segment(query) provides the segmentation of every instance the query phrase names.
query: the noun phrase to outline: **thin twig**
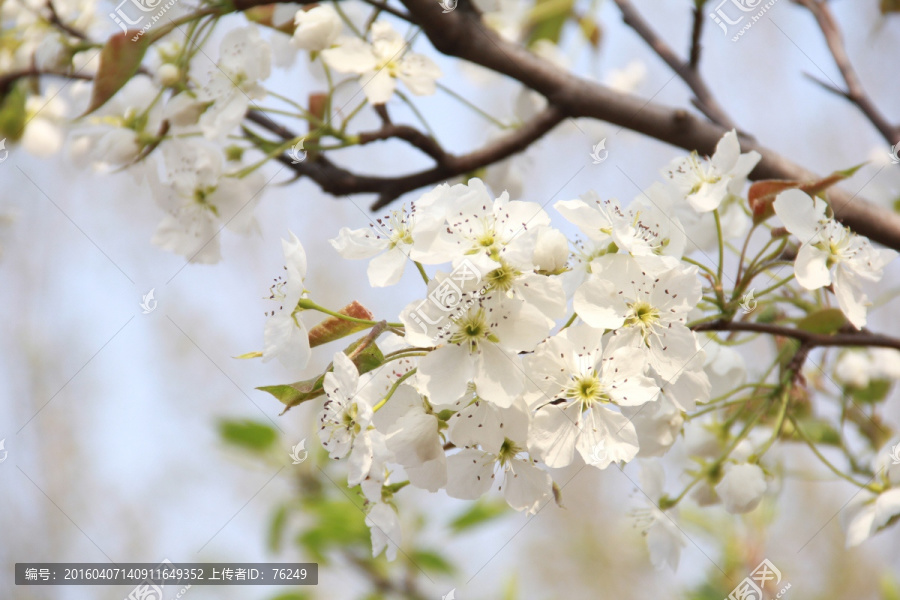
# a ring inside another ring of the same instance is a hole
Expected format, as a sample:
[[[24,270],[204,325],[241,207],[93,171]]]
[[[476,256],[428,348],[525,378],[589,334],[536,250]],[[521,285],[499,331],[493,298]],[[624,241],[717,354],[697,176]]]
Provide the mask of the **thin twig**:
[[[900,141],[900,127],[891,124],[878,109],[866,92],[851,62],[846,50],[840,29],[827,4],[820,0],[794,0],[809,10],[815,18],[822,32],[829,49],[848,89],[839,93],[854,104],[891,145]],[[837,93],[836,87],[825,85],[817,81],[828,89]]]
[[[695,104],[699,110],[713,122],[727,129],[737,128],[715,99],[706,84],[697,72],[693,56],[696,51],[696,60],[699,61],[699,39],[696,46],[696,50],[692,47],[691,62],[682,61],[676,54],[653,30],[634,7],[629,0],[614,0],[622,14],[624,22],[636,32],[650,47],[685,82],[695,95]],[[695,35],[699,36],[700,32],[695,16]]]
[[[799,329],[769,324],[749,322],[721,321],[699,324],[691,328],[695,331],[726,331],[733,332],[738,331],[770,334],[799,340],[804,346],[813,347],[881,347],[892,348],[900,350],[900,339],[864,331],[854,333],[818,334]]]

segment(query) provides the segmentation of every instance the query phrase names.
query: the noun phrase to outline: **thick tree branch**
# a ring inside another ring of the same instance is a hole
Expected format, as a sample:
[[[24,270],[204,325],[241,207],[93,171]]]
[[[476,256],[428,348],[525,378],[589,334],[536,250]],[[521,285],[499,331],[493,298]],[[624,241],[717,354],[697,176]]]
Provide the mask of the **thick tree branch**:
[[[847,86],[847,91],[836,92],[843,96],[854,104],[892,146],[900,140],[900,127],[891,124],[878,109],[865,91],[859,78],[848,56],[839,27],[826,3],[820,0],[794,0],[809,10],[815,18],[822,32],[829,49],[840,72]],[[835,91],[832,87],[818,82],[829,90]]]
[[[858,333],[839,333],[830,335],[814,333],[794,328],[761,323],[726,321],[719,320],[714,322],[701,324],[691,327],[695,331],[716,331],[761,333],[797,339],[806,346],[829,347],[879,347],[892,348],[900,350],[900,339],[862,331]]]
[[[444,15],[432,0],[403,0],[412,17],[420,24],[434,46],[444,54],[462,58],[513,78],[546,97],[549,104],[569,117],[591,117],[609,122],[681,148],[711,155],[726,129],[692,116],[687,111],[662,106],[630,94],[620,93],[562,70],[536,56],[521,46],[505,41],[486,28],[475,16],[458,10]],[[891,248],[900,249],[900,216],[834,187],[829,197],[836,208],[837,218],[857,232]],[[786,179],[804,181],[818,179],[815,174],[744,136],[742,143],[743,151],[756,150],[763,157],[751,175],[753,179]]]
[[[625,23],[632,28],[671,69],[685,82],[695,95],[694,105],[713,122],[727,129],[732,129],[736,127],[715,99],[696,69],[699,58],[699,38],[701,27],[697,22],[697,18],[695,13],[694,31],[690,63],[680,59],[672,49],[657,35],[634,7],[629,0],[614,0],[621,12]]]

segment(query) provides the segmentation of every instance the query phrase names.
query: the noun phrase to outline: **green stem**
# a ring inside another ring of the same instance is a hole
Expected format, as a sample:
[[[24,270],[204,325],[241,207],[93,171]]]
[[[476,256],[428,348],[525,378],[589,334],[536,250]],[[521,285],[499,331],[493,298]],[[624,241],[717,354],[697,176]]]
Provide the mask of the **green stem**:
[[[487,113],[464,97],[448,87],[440,83],[436,83],[437,87],[455,99],[464,104],[475,112],[501,129],[505,130],[510,128],[510,126],[500,121],[496,118]]]
[[[561,331],[571,326],[574,322],[578,316],[577,313],[573,312],[573,314],[563,326],[560,330]]]
[[[718,250],[717,281],[721,287],[724,265],[724,237],[718,208],[713,211],[717,232]]]
[[[315,310],[346,321],[372,326],[377,325],[381,321],[374,321],[356,318],[330,310],[319,305],[307,298],[302,298],[297,302],[297,307],[304,310]],[[386,326],[393,327],[404,327],[403,323],[392,323],[388,322]]]
[[[413,262],[416,266],[418,270],[426,285],[429,283],[429,278],[423,266],[420,262],[416,261]]]
[[[373,407],[373,412],[377,412],[380,408],[384,406],[403,382],[417,372],[417,368],[414,368],[403,375],[394,383],[384,398]]]
[[[823,456],[814,443],[803,431],[793,416],[787,417],[793,425],[795,430],[798,434],[822,463],[837,476],[848,481],[858,487],[866,489],[877,494],[883,491],[881,487],[873,484],[863,484],[856,481],[856,480],[842,472]]]
[[[790,396],[791,386],[786,386],[782,393],[782,405],[777,418],[772,434],[763,446],[753,457],[750,462],[758,463],[759,459],[764,455],[780,435],[782,430],[790,401]]]

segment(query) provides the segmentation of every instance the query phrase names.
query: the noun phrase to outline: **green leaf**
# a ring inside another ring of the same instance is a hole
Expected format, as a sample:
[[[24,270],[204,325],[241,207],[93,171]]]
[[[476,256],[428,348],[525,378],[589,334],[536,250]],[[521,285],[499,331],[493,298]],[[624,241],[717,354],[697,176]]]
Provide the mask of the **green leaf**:
[[[272,394],[282,403],[286,406],[285,410],[298,405],[306,401],[314,399],[324,394],[323,384],[324,382],[324,374],[314,378],[289,384],[256,387],[256,389]]]
[[[221,420],[219,424],[219,433],[225,442],[256,452],[262,452],[272,447],[278,438],[277,432],[269,426],[252,420]]]
[[[302,403],[316,398],[324,394],[323,386],[325,373],[317,377],[303,381],[287,384],[257,387],[256,389],[269,393],[275,397],[286,406],[282,414],[291,408]],[[351,357],[360,374],[368,372],[384,364],[384,355],[373,341],[360,351],[356,350],[368,339],[364,337],[355,341],[344,350],[345,354]]]
[[[563,28],[566,22],[573,14],[574,0],[538,0],[529,13],[528,18],[530,29],[528,40],[529,45],[541,39],[546,39],[555,43],[559,42]]]
[[[506,503],[481,501],[475,503],[463,512],[459,514],[450,521],[449,526],[456,534],[478,526],[509,513]]]
[[[456,570],[454,565],[436,551],[421,549],[413,551],[410,555],[411,561],[424,570],[426,570],[441,574],[450,575],[454,574]]]
[[[0,136],[10,142],[18,141],[23,133],[28,118],[26,107],[27,93],[25,80],[20,80],[10,91],[3,96],[0,105]]]
[[[822,334],[831,334],[836,332],[846,323],[846,319],[842,311],[837,308],[826,308],[811,313],[797,322],[797,328],[813,333]]]
[[[271,552],[276,553],[281,551],[287,520],[290,513],[290,504],[283,504],[278,507],[273,515],[268,528],[267,545]]]
[[[311,600],[312,597],[308,593],[294,592],[285,592],[287,593],[282,593],[272,598],[271,600]]]
[[[344,351],[347,355],[352,357],[354,363],[361,374],[367,373],[384,364],[384,355],[375,343],[371,343],[361,351],[357,353],[357,349],[365,338],[364,338],[353,343]]]
[[[829,423],[823,420],[812,417],[798,421],[800,428],[809,439],[816,444],[834,445],[836,446],[841,444],[841,437],[837,430]]]
[[[313,555],[319,563],[328,562],[327,554],[329,550],[334,548],[347,549],[355,545],[371,553],[369,529],[365,522],[365,516],[362,510],[347,500],[318,500],[304,504],[306,510],[314,520],[313,525],[301,533],[297,538],[297,543]]]
[[[137,35],[138,30],[131,30],[111,36],[100,53],[99,67],[95,77],[90,105],[82,116],[89,114],[103,105],[119,91],[138,71],[150,41],[147,36],[142,36],[132,42],[132,38]]]
[[[870,381],[866,387],[862,388],[847,386],[845,389],[854,399],[862,403],[876,403],[885,400],[889,393],[892,387],[892,381],[881,379],[875,379]]]

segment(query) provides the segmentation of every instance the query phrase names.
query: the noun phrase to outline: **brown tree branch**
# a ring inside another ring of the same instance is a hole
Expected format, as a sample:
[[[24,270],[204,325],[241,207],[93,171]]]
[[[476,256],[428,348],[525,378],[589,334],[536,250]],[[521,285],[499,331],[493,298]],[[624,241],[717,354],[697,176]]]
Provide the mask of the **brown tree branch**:
[[[749,332],[768,334],[796,339],[806,346],[827,347],[865,347],[870,346],[900,349],[900,339],[890,337],[865,331],[854,333],[818,334],[794,328],[762,323],[728,321],[721,320],[708,323],[704,323],[691,327],[693,331]]]
[[[702,113],[715,123],[727,129],[737,128],[715,99],[707,86],[697,71],[695,60],[699,62],[699,40],[700,28],[697,24],[697,10],[695,15],[694,34],[695,40],[692,46],[690,62],[683,61],[676,54],[653,30],[634,7],[629,0],[614,0],[622,13],[623,21],[637,33],[650,47],[688,86],[695,95],[694,104]],[[699,18],[702,24],[702,14]]]
[[[892,146],[900,140],[900,127],[891,124],[878,109],[865,91],[846,51],[841,32],[839,27],[826,3],[820,0],[794,0],[809,10],[815,18],[822,32],[829,49],[848,89],[839,93],[854,104]],[[828,89],[832,87],[816,81]]]
[[[434,168],[408,175],[396,177],[387,177],[359,175],[334,164],[321,154],[314,160],[291,164],[288,157],[280,157],[279,161],[288,166],[301,176],[307,176],[317,183],[324,192],[337,196],[365,193],[376,193],[378,197],[371,208],[377,211],[404,194],[467,173],[502,160],[523,151],[565,119],[565,115],[556,108],[551,106],[511,133],[488,144],[476,151],[462,155],[445,154]],[[246,118],[285,139],[294,139],[297,135],[258,112],[251,111]],[[416,132],[421,138],[427,138],[422,133]],[[391,125],[386,127],[406,127]]]
[[[689,65],[690,69],[696,72],[699,66],[702,48],[701,41],[704,23],[706,19],[703,11],[705,0],[696,0],[693,11],[693,17],[691,41],[691,45],[689,55]]]
[[[519,45],[505,41],[486,28],[475,15],[457,10],[443,15],[430,0],[402,0],[413,19],[418,22],[436,49],[445,54],[464,59],[515,79],[546,97],[550,105],[569,117],[590,117],[606,121],[687,150],[711,155],[726,129],[693,116],[683,109],[674,109],[649,102],[634,95],[622,93],[564,71],[541,59]],[[836,217],[855,231],[891,248],[900,249],[900,216],[834,187],[830,193],[832,203],[841,207]],[[763,157],[751,175],[752,179],[786,179],[804,181],[818,179],[817,175],[750,139],[742,137],[743,151],[756,150]]]
[[[402,139],[431,157],[439,164],[443,164],[447,158],[447,154],[435,139],[410,126],[404,125],[384,124],[380,131],[364,132],[359,134],[360,145],[365,145],[376,141],[385,140],[393,138]]]

